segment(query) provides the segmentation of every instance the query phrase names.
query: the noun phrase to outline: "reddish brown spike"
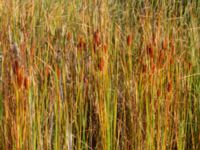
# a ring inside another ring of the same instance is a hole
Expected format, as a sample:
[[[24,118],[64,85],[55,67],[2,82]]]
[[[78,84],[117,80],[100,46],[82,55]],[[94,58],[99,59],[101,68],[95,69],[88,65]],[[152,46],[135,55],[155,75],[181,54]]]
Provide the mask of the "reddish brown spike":
[[[151,59],[152,57],[153,59],[154,53],[154,51],[152,45],[148,45],[147,47],[147,51]]]
[[[142,67],[142,73],[146,73],[147,71],[147,65],[143,64]]]
[[[174,39],[172,38],[171,37],[170,46],[173,54],[175,52],[175,48]]]
[[[25,53],[26,47],[26,42],[24,42],[26,41],[22,42],[19,46],[22,53]]]
[[[156,65],[154,63],[151,65],[151,69],[152,73],[154,73],[156,69]]]
[[[161,65],[163,63],[164,59],[164,52],[165,51],[161,50],[159,52],[158,60],[158,64]]]
[[[157,97],[160,97],[161,95],[161,90],[159,88],[157,91]]]
[[[80,37],[79,40],[79,42],[77,46],[78,50],[81,51],[86,49],[86,43],[84,41],[83,37]]]
[[[45,69],[45,73],[47,77],[50,75],[50,70],[48,66],[46,66]]]
[[[13,71],[16,76],[19,72],[19,62],[16,60],[15,59],[13,66]]]
[[[66,38],[67,36],[67,41],[70,41],[72,37],[72,34],[69,32],[67,32]]]
[[[133,35],[128,35],[127,38],[127,45],[130,46],[132,45],[132,39],[133,41],[132,36]]]
[[[188,66],[189,72],[192,68],[192,63],[190,62],[189,61]]]
[[[101,58],[99,63],[98,66],[100,71],[103,71],[104,69],[104,67],[105,63],[103,58]]]
[[[31,63],[33,61],[35,52],[35,46],[36,48],[35,43],[35,41],[33,41],[30,49],[30,53],[31,57],[30,56]]]
[[[83,49],[86,50],[87,49],[87,45],[84,41],[83,43]]]
[[[166,50],[168,46],[168,41],[166,37],[162,42],[162,49]]]
[[[59,81],[60,79],[61,72],[59,67],[56,67],[56,72],[58,79]]]
[[[105,43],[103,46],[103,50],[106,54],[108,50],[108,48],[106,44]]]
[[[170,80],[167,85],[167,91],[170,92],[172,91],[172,82]]]
[[[174,64],[174,61],[171,55],[170,60],[170,65]]]
[[[98,29],[94,32],[93,41],[95,46],[99,46],[100,44],[100,33]]]
[[[27,91],[29,88],[29,80],[28,76],[25,76],[24,79],[24,87]]]
[[[23,75],[23,71],[21,67],[17,75],[17,82],[18,88],[21,88],[23,83],[24,78]]]

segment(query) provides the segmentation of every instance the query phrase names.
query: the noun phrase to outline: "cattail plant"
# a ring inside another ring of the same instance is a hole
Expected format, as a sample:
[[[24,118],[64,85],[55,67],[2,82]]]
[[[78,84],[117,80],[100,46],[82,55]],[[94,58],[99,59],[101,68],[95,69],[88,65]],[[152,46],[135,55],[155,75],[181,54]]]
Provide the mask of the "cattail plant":
[[[16,75],[17,80],[17,84],[18,88],[22,88],[22,87],[24,80],[24,73],[23,68],[20,68]]]
[[[20,63],[21,61],[20,49],[18,48],[17,43],[13,43],[11,47],[11,50],[12,58],[14,61],[12,65],[12,69],[15,77],[16,77],[16,81],[18,88],[22,88],[23,83],[24,79],[24,69]]]
[[[175,47],[174,38],[172,37],[169,44],[170,44],[170,47],[173,55],[175,52]]]
[[[147,65],[146,64],[142,64],[142,73],[144,73],[144,75],[147,71]]]
[[[29,82],[29,78],[30,77],[26,76],[24,78],[24,87],[27,91],[29,88],[30,82],[29,84],[30,80]]]
[[[103,47],[103,52],[106,54],[108,52],[108,48],[107,44],[104,44]]]
[[[151,66],[151,70],[152,74],[154,74],[156,70],[156,65],[152,62]]]
[[[154,56],[154,51],[152,43],[151,45],[150,43],[147,47],[147,53],[150,57],[152,60]]]
[[[188,62],[188,70],[191,71],[192,69],[192,63],[190,62]]]
[[[99,46],[101,42],[100,37],[100,31],[98,29],[94,32],[93,37],[93,47],[95,53],[96,51]]]
[[[165,39],[162,41],[162,49],[165,50],[168,48],[168,42],[167,38],[163,38]]]
[[[69,32],[67,32],[66,37],[67,41],[71,41],[72,37],[72,34]]]
[[[100,33],[98,29],[94,32],[93,41],[96,46],[99,46],[101,41],[100,40]]]
[[[163,65],[165,61],[165,53],[163,49],[160,49],[158,52],[157,65],[159,67],[163,67]]]
[[[128,35],[127,38],[127,45],[130,47],[132,44],[132,39],[133,41],[132,36],[133,35]]]
[[[100,60],[98,64],[98,67],[100,71],[103,71],[105,66],[105,62],[103,58],[100,58]]]
[[[78,51],[83,52],[81,51],[86,50],[86,43],[83,38],[84,37],[79,37],[79,41],[77,47]]]
[[[167,92],[171,92],[172,90],[172,81],[170,80],[167,84]]]
[[[19,62],[16,60],[15,60],[12,66],[13,71],[15,75],[19,74],[19,68],[20,70]]]
[[[157,91],[157,97],[158,99],[161,95],[161,90],[159,88]]]

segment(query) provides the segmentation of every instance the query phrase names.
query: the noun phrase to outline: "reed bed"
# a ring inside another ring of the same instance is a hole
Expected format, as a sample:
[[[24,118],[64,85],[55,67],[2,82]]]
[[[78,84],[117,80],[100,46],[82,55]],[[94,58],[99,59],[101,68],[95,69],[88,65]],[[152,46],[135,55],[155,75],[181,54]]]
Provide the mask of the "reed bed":
[[[140,0],[135,1],[131,0],[69,0],[23,0],[1,0],[0,5],[0,99],[0,149],[10,150],[15,149],[19,150],[50,149],[85,149],[126,150],[130,149],[137,150],[182,150],[189,149],[196,150],[200,149],[200,44],[200,2],[190,0],[186,1],[168,0]]]

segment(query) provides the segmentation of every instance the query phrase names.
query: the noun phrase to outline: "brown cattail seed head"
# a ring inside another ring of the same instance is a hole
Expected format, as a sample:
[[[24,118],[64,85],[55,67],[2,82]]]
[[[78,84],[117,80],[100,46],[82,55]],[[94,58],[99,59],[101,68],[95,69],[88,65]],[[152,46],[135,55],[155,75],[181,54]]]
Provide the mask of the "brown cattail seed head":
[[[170,42],[170,46],[173,54],[175,51],[174,39],[172,38]]]
[[[172,91],[172,82],[170,80],[167,85],[167,91],[170,92]]]
[[[21,44],[20,42],[19,48],[21,52],[21,55],[23,55],[24,51],[25,53],[26,47],[26,42],[24,40]]]
[[[66,38],[67,36],[67,41],[70,41],[72,37],[71,33],[69,32],[67,32]]]
[[[159,88],[157,91],[157,97],[160,97],[161,93],[161,90]]]
[[[99,46],[100,44],[100,33],[98,29],[94,32],[93,41],[95,46]]]
[[[168,46],[168,42],[166,37],[162,42],[162,49],[166,50]]]
[[[142,67],[142,73],[146,73],[147,69],[147,65],[143,64]]]
[[[159,52],[158,60],[158,64],[161,65],[164,61],[164,55],[165,57],[164,52],[165,51],[161,50]]]
[[[83,49],[86,50],[87,48],[87,46],[85,42],[83,44]]]
[[[105,63],[103,58],[101,58],[99,63],[98,66],[100,71],[103,71]]]
[[[22,86],[24,77],[23,76],[23,71],[21,67],[17,75],[17,82],[18,88],[21,88]]]
[[[45,75],[48,77],[50,74],[50,69],[47,65],[45,68]]]
[[[189,72],[192,68],[192,63],[190,62],[189,61],[188,66]]]
[[[132,35],[128,35],[127,38],[127,45],[130,46],[131,46],[132,42]]]
[[[30,58],[31,56],[30,60],[33,61],[35,52],[35,49],[36,45],[34,40],[31,45],[30,52]]]
[[[15,59],[13,66],[13,71],[16,76],[19,72],[19,62],[16,60]]]
[[[154,73],[155,73],[156,67],[157,66],[153,63],[151,66],[151,72]]]
[[[59,80],[60,80],[60,78],[61,72],[59,67],[56,67],[56,73]]]
[[[148,45],[147,47],[147,51],[151,59],[152,57],[153,59],[154,51],[152,45]]]
[[[86,43],[85,43],[83,38],[81,36],[79,39],[79,42],[77,46],[78,50],[80,50],[81,51],[86,49]]]
[[[107,53],[108,49],[107,45],[105,45],[107,44],[103,45],[103,49],[104,53]]]
[[[28,76],[25,76],[24,81],[24,87],[27,91],[29,88],[29,80]]]
[[[172,55],[170,58],[170,64],[171,66],[174,62]]]

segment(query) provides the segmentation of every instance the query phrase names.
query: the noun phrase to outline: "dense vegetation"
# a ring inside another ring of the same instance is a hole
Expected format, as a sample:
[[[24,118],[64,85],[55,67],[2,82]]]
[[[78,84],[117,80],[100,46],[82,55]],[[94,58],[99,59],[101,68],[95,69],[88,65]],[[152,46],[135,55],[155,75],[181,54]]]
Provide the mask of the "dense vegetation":
[[[125,150],[129,149],[142,150],[154,149],[161,150],[176,149],[180,150],[189,149],[195,150],[200,149],[200,1],[187,0],[84,0],[1,0],[0,4],[0,50],[1,54],[0,105],[0,149],[25,149],[96,149]]]

